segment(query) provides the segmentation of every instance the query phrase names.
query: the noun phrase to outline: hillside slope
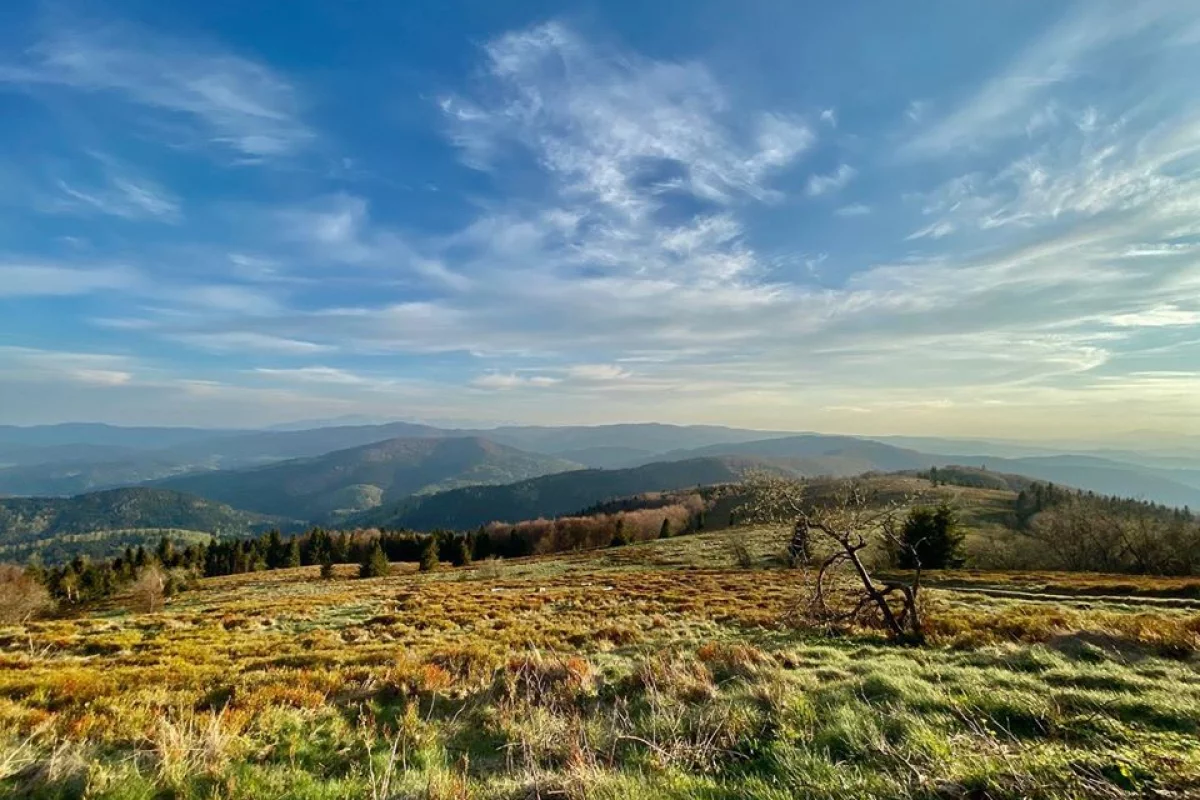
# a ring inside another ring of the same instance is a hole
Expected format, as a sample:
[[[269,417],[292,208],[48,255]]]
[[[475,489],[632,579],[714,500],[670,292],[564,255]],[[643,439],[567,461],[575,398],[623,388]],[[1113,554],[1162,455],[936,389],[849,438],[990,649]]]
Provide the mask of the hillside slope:
[[[763,464],[751,460],[732,458],[704,458],[651,464],[634,468],[615,470],[588,469],[551,475],[502,486],[473,486],[417,498],[357,515],[346,522],[365,527],[407,528],[421,530],[438,529],[469,529],[494,521],[508,522],[569,514],[604,501],[648,492],[665,491],[737,481],[751,468],[761,468]]]
[[[578,468],[577,464],[553,457],[529,453],[476,437],[451,438],[399,438],[302,459],[291,460],[252,469],[220,471],[184,476],[159,482],[158,486],[184,491],[262,513],[318,520],[336,519],[349,512],[359,511],[417,494],[434,492],[468,485],[506,483]]]
[[[138,487],[105,491],[68,498],[0,498],[0,560],[21,561],[38,552],[44,560],[53,561],[84,553],[95,556],[110,555],[127,544],[152,543],[158,535],[144,532],[166,530],[196,532],[221,536],[249,536],[278,521],[219,503],[174,491]],[[105,535],[119,531],[120,536]]]

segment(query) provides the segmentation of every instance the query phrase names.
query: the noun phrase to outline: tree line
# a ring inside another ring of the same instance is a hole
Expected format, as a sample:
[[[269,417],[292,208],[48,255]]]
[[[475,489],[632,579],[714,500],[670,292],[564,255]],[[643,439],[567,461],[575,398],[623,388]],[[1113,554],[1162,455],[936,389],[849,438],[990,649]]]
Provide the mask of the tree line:
[[[8,564],[0,576],[0,604],[24,608],[28,597],[45,595],[47,601],[69,606],[98,601],[132,587],[148,596],[147,606],[181,591],[197,578],[320,565],[322,577],[332,577],[334,564],[357,564],[360,578],[385,576],[391,562],[417,563],[422,571],[433,569],[443,563],[458,566],[489,558],[517,558],[540,554],[616,546],[703,529],[705,504],[690,498],[683,502],[615,513],[533,520],[512,524],[493,523],[468,532],[388,530],[329,531],[319,527],[287,538],[276,529],[261,536],[180,545],[165,535],[154,548],[128,546],[122,554],[110,559],[93,559],[80,555],[63,565],[47,567],[35,562],[23,570]]]

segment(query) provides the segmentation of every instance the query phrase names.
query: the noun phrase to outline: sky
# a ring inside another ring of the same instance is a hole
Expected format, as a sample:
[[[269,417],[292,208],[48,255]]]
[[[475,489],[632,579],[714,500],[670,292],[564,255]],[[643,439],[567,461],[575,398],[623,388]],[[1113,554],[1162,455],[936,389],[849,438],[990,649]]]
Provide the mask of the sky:
[[[238,427],[345,415],[546,424],[652,421],[854,433],[1100,439],[1141,430],[1200,435],[1200,64],[1200,4],[1187,0],[1048,2],[610,2],[245,2],[160,0],[75,4],[11,1],[0,7],[0,424],[69,421]]]

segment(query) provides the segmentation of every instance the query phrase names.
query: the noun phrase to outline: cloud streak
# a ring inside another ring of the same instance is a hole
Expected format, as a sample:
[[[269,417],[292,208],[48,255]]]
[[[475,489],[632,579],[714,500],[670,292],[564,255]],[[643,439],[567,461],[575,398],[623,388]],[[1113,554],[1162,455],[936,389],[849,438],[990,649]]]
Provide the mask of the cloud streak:
[[[259,62],[215,48],[200,47],[192,42],[165,37],[144,29],[111,25],[106,27],[60,31],[31,47],[24,60],[0,66],[0,81],[29,86],[49,86],[112,95],[191,126],[197,139],[233,152],[241,159],[262,160],[296,154],[313,143],[315,135],[301,120],[302,101],[294,86]]]

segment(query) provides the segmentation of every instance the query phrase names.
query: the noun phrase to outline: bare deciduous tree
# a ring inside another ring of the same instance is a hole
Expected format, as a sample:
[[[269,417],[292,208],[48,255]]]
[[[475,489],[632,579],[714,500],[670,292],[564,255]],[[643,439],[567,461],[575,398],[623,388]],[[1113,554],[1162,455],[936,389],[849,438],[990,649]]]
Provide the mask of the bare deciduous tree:
[[[814,571],[808,579],[811,589],[808,612],[826,623],[850,623],[874,615],[892,638],[919,642],[923,637],[919,603],[921,572],[919,560],[909,579],[876,582],[864,556],[873,545],[894,552],[907,547],[897,518],[904,502],[875,497],[858,482],[852,480],[809,482],[769,476],[756,476],[750,480],[753,514],[759,518],[792,525],[792,542],[800,537],[811,550]],[[837,578],[850,572],[850,592],[838,591]]]
[[[135,597],[142,601],[145,611],[152,612],[161,609],[166,589],[167,576],[157,565],[151,565],[142,570],[131,589]]]
[[[0,623],[22,623],[52,608],[53,602],[46,588],[37,580],[20,567],[12,564],[0,564]]]

